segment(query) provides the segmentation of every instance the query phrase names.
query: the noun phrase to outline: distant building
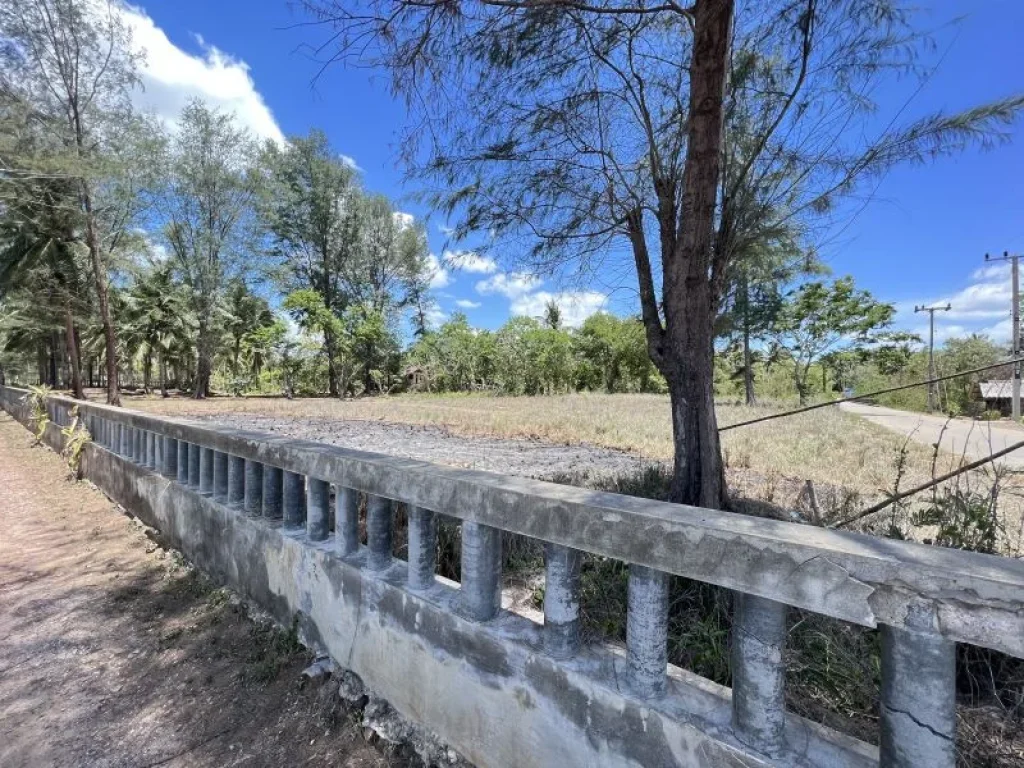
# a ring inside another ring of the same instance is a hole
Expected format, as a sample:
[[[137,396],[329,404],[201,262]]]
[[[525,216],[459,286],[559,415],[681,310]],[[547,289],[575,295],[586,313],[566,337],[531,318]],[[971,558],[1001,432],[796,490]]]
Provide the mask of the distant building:
[[[998,381],[980,382],[978,386],[980,390],[980,397],[984,402],[987,410],[997,410],[1005,416],[1010,415],[1012,410],[1012,380],[999,380]]]

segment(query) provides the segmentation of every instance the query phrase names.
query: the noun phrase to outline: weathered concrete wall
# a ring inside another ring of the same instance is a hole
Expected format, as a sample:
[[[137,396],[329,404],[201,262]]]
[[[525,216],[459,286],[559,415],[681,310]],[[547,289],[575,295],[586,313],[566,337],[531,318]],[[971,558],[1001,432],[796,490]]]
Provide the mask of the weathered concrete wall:
[[[743,744],[732,731],[731,691],[672,667],[664,697],[643,699],[627,688],[628,664],[622,651],[602,646],[588,647],[567,661],[546,653],[539,625],[505,611],[486,623],[463,618],[457,587],[439,580],[425,589],[409,590],[406,563],[397,560],[382,571],[369,570],[365,546],[346,558],[339,555],[336,540],[311,541],[303,528],[286,528],[284,521],[248,515],[238,507],[228,507],[99,446],[89,444],[83,454],[83,475],[159,532],[165,539],[216,579],[235,588],[286,625],[297,617],[304,638],[360,677],[407,718],[430,730],[481,767],[548,766],[877,766],[877,749],[789,715],[785,722],[785,744],[770,755]],[[51,424],[46,441],[59,447],[60,430]]]

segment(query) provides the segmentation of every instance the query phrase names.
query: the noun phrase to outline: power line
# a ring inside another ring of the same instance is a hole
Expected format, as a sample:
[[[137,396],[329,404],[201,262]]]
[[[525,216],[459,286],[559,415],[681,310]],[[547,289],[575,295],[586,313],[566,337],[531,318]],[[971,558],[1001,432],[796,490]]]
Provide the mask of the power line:
[[[1024,358],[1018,357],[1005,361],[959,372],[914,383],[896,386],[863,394],[805,406],[788,411],[772,414],[741,422],[720,427],[718,431],[722,432],[775,419],[798,414],[843,403],[861,400],[875,396],[932,384],[1012,364],[1018,364],[1024,362]]]
[[[893,495],[882,501],[828,527],[835,528],[843,527],[878,512],[895,503],[915,494],[932,487],[963,473],[976,469],[1009,453],[1024,447],[1024,441],[1020,441],[991,454],[986,457],[967,464],[913,488]]]

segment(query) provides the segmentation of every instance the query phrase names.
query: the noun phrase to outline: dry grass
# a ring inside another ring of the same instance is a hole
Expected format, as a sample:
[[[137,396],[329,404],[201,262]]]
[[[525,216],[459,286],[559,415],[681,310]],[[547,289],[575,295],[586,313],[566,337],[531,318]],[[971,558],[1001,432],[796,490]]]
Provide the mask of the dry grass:
[[[324,398],[292,400],[261,398],[216,398],[199,402],[185,399],[129,398],[125,405],[171,415],[209,415],[217,413],[247,413],[292,418],[367,420],[442,426],[461,434],[535,438],[566,444],[587,443],[624,450],[650,459],[665,460],[672,457],[671,423],[667,396],[631,395],[578,394],[546,397],[519,397],[406,395],[345,401]],[[895,454],[905,442],[900,436],[852,415],[830,408],[723,433],[723,448],[730,468],[753,470],[763,475],[813,480],[817,483],[846,486],[870,497],[893,483]],[[908,446],[906,482],[922,481],[931,474],[931,449],[911,442]],[[719,422],[724,425],[773,412],[773,408],[719,405]],[[954,457],[945,456],[940,463],[950,464]]]

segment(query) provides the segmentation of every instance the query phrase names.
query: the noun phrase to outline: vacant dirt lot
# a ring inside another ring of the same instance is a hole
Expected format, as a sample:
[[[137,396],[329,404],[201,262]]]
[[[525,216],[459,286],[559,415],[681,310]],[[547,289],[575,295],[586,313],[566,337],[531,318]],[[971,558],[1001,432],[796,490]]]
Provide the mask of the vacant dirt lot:
[[[184,398],[126,397],[125,406],[170,414],[276,430],[283,433],[385,452],[431,453],[433,460],[465,463],[468,454],[479,468],[516,471],[504,465],[509,451],[529,455],[513,459],[513,467],[523,467],[524,473],[541,476],[557,463],[569,474],[584,460],[604,464],[612,472],[618,462],[662,462],[672,457],[672,439],[667,396],[577,394],[545,397],[521,397],[404,395],[343,401],[324,398],[297,399],[216,397],[202,402]],[[826,409],[723,433],[723,445],[729,467],[770,475],[842,484],[870,494],[889,484],[894,476],[894,457],[903,440],[886,429],[835,409]],[[729,424],[770,413],[779,409],[719,405],[720,424]],[[908,446],[909,475],[925,476],[930,470],[931,450],[913,443]],[[394,429],[399,424],[432,429]],[[487,461],[487,453],[500,451],[494,462]],[[506,438],[482,443],[469,438]],[[523,463],[524,458],[536,465],[537,471]]]
[[[300,672],[310,660],[292,636],[252,618],[227,592],[215,589],[177,557],[158,548],[132,520],[89,484],[71,482],[59,457],[43,447],[32,447],[30,433],[0,411],[0,734],[0,765],[9,768],[49,766],[97,766],[115,768],[150,768],[156,766],[398,766],[405,762],[388,758],[362,740],[358,726],[328,706],[327,689],[300,688]]]

